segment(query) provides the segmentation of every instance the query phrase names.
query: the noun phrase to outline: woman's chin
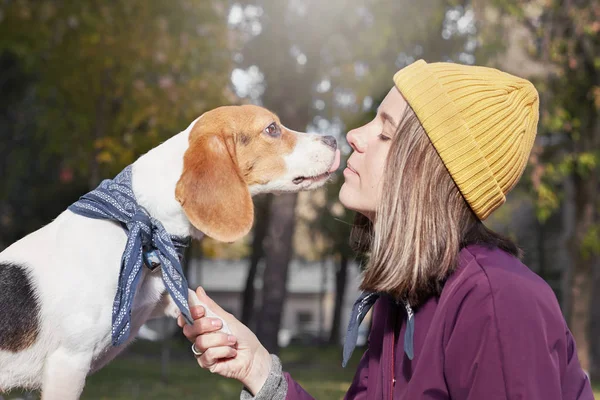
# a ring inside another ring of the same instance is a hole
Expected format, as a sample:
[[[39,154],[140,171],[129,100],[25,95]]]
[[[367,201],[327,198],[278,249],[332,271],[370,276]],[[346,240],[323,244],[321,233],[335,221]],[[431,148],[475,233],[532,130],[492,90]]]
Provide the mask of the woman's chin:
[[[339,195],[338,195],[340,203],[345,207],[349,209],[352,209],[351,204],[352,204],[351,199],[352,198],[351,193],[348,193],[352,190],[351,189],[347,187],[347,183],[342,184],[342,185],[340,189]]]
[[[339,194],[339,200],[342,205],[346,208],[353,211],[361,212],[360,201],[362,196],[358,192],[348,185],[348,183],[344,183],[341,187]]]

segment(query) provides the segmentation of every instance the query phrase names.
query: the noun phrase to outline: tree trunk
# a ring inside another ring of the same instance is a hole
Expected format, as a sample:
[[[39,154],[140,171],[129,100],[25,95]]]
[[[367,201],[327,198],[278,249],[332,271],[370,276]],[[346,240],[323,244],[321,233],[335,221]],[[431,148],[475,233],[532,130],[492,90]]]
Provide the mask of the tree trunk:
[[[577,348],[579,360],[582,366],[586,371],[590,371],[590,328],[591,306],[593,289],[592,268],[595,259],[591,254],[587,254],[583,247],[584,239],[596,221],[595,200],[595,191],[597,186],[594,172],[590,172],[591,176],[584,178],[578,175],[574,176],[575,190],[575,223],[573,235],[568,244],[573,264],[571,294],[571,303],[572,307],[570,315],[569,326],[573,334]]]
[[[277,354],[279,350],[278,337],[282,315],[287,293],[286,289],[289,263],[292,256],[292,240],[295,223],[295,209],[297,201],[297,194],[280,194],[273,198],[270,210],[269,224],[265,246],[266,254],[265,258],[266,264],[263,277],[262,306],[256,331],[259,339],[269,352]]]
[[[573,273],[571,293],[572,297],[572,311],[569,326],[574,337],[580,362],[583,369],[589,372],[590,364],[590,345],[589,341],[590,323],[590,310],[592,290],[591,269],[590,260],[584,260],[581,254],[575,254],[575,260]],[[578,250],[573,249],[573,254]]]
[[[572,311],[569,326],[573,334],[582,368],[590,373],[592,363],[590,359],[592,346],[591,327],[593,284],[593,267],[598,256],[596,248],[600,239],[593,236],[593,229],[598,227],[600,222],[598,216],[598,195],[599,179],[597,167],[590,168],[576,163],[573,168],[575,218],[573,235],[568,243],[573,263],[573,269],[571,293]],[[582,131],[586,132],[587,136],[574,144],[578,154],[600,147],[600,116],[595,108],[591,106],[587,113],[583,112],[582,116],[587,114],[589,122],[582,127]],[[594,79],[595,82],[600,82],[600,79]]]
[[[323,343],[325,335],[324,336],[325,314],[325,299],[327,287],[327,263],[325,257],[321,261],[321,282],[319,294],[318,324],[318,343],[321,344]]]
[[[263,258],[264,252],[263,248],[264,242],[267,232],[269,217],[269,211],[272,195],[266,195],[261,200],[255,199],[255,215],[254,234],[252,244],[252,252],[244,291],[242,295],[242,305],[241,322],[247,326],[252,328],[252,323],[254,308],[255,289],[254,284],[259,262]]]
[[[562,241],[560,249],[561,253],[561,259],[565,263],[562,269],[561,284],[561,306],[566,321],[570,321],[572,312],[572,292],[571,292],[574,260],[570,249],[569,242],[574,235],[575,215],[575,205],[574,184],[573,175],[565,177],[564,184],[564,197],[562,215],[562,222],[563,232]]]
[[[544,280],[548,280],[546,265],[546,259],[545,255],[546,249],[546,239],[545,234],[547,227],[546,222],[541,222],[537,219],[535,219],[536,229],[537,233],[536,237],[536,241],[538,257],[537,264],[538,262],[538,275],[542,277]]]
[[[345,298],[347,283],[348,257],[342,253],[340,261],[339,267],[336,271],[335,296],[335,303],[330,335],[329,340],[329,344],[338,344],[341,337],[341,316]]]

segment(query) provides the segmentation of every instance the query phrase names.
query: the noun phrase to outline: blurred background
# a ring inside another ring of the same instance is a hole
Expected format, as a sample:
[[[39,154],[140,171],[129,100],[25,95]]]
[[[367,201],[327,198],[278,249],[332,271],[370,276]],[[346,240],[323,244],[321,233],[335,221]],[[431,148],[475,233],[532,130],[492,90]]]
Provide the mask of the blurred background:
[[[392,73],[417,59],[493,66],[534,81],[541,97],[539,132],[527,171],[505,205],[486,224],[515,239],[525,249],[525,263],[552,286],[575,338],[583,368],[600,384],[600,292],[595,289],[600,281],[599,159],[600,155],[600,3],[596,0],[474,0],[470,1],[432,0],[169,0],[0,0],[0,249],[45,224],[76,199],[162,141],[186,128],[193,119],[211,108],[228,104],[256,103],[272,110],[292,129],[337,136],[345,159],[349,152],[344,133],[372,119],[377,106],[392,85]],[[351,365],[342,370],[340,343],[357,290],[361,263],[347,246],[353,215],[341,206],[336,198],[343,179],[340,173],[324,189],[306,194],[255,197],[257,220],[251,235],[228,246],[208,239],[189,248],[186,267],[191,286],[203,285],[216,301],[251,327],[270,351],[280,353],[285,367],[318,399],[340,399],[350,383],[361,351],[356,351]],[[89,378],[82,399],[238,399],[241,385],[201,370],[194,361],[188,345],[173,321],[159,320],[145,325],[137,342],[109,366]],[[0,399],[37,398],[37,393],[11,392]],[[364,345],[369,326],[364,322],[359,340]]]

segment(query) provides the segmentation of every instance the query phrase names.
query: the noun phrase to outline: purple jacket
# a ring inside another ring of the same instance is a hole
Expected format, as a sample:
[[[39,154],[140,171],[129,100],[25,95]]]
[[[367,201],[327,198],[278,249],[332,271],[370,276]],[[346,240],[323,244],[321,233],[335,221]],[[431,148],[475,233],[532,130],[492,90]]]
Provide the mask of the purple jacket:
[[[440,297],[431,299],[415,311],[414,358],[409,360],[404,351],[404,335],[406,327],[406,311],[384,296],[376,301],[374,308],[368,348],[362,358],[346,399],[436,399],[469,400],[473,399],[574,400],[594,400],[591,385],[578,360],[574,340],[567,326],[553,292],[543,280],[515,258],[501,250],[472,245],[462,250],[459,257],[459,266],[446,283]],[[286,372],[285,377],[288,384],[287,399],[312,399]]]

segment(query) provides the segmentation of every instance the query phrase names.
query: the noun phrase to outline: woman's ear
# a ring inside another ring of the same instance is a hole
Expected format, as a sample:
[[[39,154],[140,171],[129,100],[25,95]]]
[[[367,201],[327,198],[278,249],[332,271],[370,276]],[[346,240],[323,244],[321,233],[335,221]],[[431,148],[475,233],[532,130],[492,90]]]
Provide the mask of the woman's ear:
[[[234,151],[233,140],[228,141],[217,135],[201,135],[191,139],[189,147],[184,156],[182,174],[176,186],[175,195],[193,226],[206,235],[219,241],[232,242],[247,234],[251,228],[253,221],[253,203],[247,186],[240,173],[238,166],[233,157]]]

